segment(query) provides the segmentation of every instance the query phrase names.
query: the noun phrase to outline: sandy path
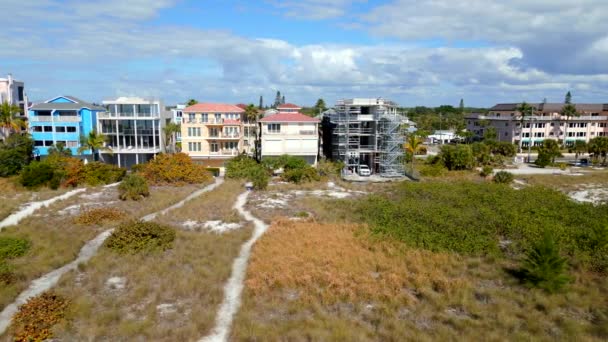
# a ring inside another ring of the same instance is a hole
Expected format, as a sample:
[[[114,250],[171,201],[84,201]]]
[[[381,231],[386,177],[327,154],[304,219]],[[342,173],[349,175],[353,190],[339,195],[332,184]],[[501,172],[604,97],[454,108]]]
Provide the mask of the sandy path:
[[[77,258],[71,262],[40,277],[40,278],[33,280],[29,287],[19,295],[13,303],[4,308],[0,315],[0,335],[4,334],[6,330],[10,325],[12,318],[17,311],[19,306],[25,303],[29,299],[38,295],[50,289],[58,282],[62,275],[74,269],[81,263],[86,262],[94,256],[102,244],[112,233],[114,229],[110,229],[103,232],[96,237],[85,244],[81,249]],[[223,179],[216,178],[214,183],[194,192],[181,201],[167,208],[143,217],[142,220],[150,221],[160,214],[164,214],[170,210],[181,207],[187,202],[204,193],[212,190],[223,183]],[[83,191],[86,189],[78,189]]]
[[[268,225],[252,215],[250,212],[244,209],[250,192],[245,192],[238,197],[234,207],[246,220],[252,222],[255,227],[252,237],[242,245],[239,255],[234,261],[231,275],[224,288],[224,298],[216,316],[215,326],[209,335],[199,340],[202,342],[221,342],[226,341],[233,321],[234,316],[237,312],[241,303],[241,296],[244,285],[244,281],[247,265],[251,252],[251,250],[256,241],[263,235],[268,228]]]

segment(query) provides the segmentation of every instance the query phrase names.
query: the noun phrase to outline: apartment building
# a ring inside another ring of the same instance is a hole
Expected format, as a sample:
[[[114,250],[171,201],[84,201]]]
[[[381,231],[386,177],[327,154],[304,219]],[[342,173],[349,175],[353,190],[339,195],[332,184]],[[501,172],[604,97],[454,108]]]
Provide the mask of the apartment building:
[[[157,154],[165,151],[163,132],[163,128],[168,120],[171,120],[170,114],[165,111],[161,101],[134,97],[120,97],[116,99],[102,101],[107,110],[97,116],[97,126],[99,131],[107,137],[107,147],[113,152],[101,151],[104,161],[123,167],[129,168],[134,165],[147,162]]]
[[[534,109],[533,115],[525,118],[522,126],[521,113],[516,110],[521,103],[508,103],[506,104],[498,104],[492,107],[487,114],[471,114],[465,117],[467,129],[472,132],[478,137],[482,137],[489,127],[495,128],[498,140],[516,143],[522,142],[522,147],[527,147],[531,142],[533,147],[540,145],[544,139],[554,139],[571,146],[576,140],[582,140],[587,142],[597,136],[608,136],[608,104],[574,104],[579,115],[567,118],[561,114],[564,103],[538,103],[530,104]]]
[[[27,96],[25,92],[25,87],[24,82],[14,80],[11,74],[8,74],[6,78],[0,78],[0,103],[7,102],[11,104],[19,106],[21,109],[21,115],[24,119],[27,117],[28,109],[28,105],[29,105]]]
[[[59,143],[63,143],[65,147],[69,148],[74,156],[78,155],[78,149],[80,146],[80,137],[87,135],[96,128],[96,119],[107,110],[103,107],[92,104],[71,96],[60,96],[44,102],[33,105],[29,110],[29,129],[35,144],[36,151],[34,152],[39,156],[48,156],[48,148]],[[81,155],[92,157],[91,151],[84,151]]]
[[[177,104],[176,106],[167,108],[171,113],[172,122],[176,124],[181,124],[182,123],[183,111],[187,106],[184,104]],[[177,143],[181,143],[181,131],[176,133],[176,141]]]
[[[181,127],[182,145],[182,151],[186,153],[196,160],[218,160],[231,158],[244,151],[243,119],[244,111],[243,109],[231,104],[210,103],[200,103],[182,109],[183,114]]]
[[[334,160],[339,160],[345,162],[346,172],[355,173],[359,172],[361,165],[367,165],[372,172],[383,177],[397,177],[405,175],[402,162],[404,138],[401,131],[406,119],[397,112],[398,105],[394,102],[381,98],[356,98],[337,101],[334,110],[325,112],[323,120],[324,131],[323,135],[326,140],[323,145],[325,154]]]
[[[267,116],[259,120],[259,127],[261,148],[259,153],[262,158],[267,157],[278,156],[286,154],[303,158],[311,165],[316,165],[318,160],[319,146],[319,126],[320,120],[299,113],[300,107],[292,104],[285,104],[277,107],[278,113]]]

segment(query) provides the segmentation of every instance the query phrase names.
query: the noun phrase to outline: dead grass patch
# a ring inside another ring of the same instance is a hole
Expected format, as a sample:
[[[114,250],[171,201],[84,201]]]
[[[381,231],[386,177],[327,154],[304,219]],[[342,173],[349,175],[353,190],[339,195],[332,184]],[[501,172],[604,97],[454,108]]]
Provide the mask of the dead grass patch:
[[[255,246],[248,271],[242,307],[235,322],[232,336],[234,340],[294,341],[323,340],[365,341],[502,340],[506,336],[515,340],[600,340],[604,337],[599,321],[606,309],[605,299],[608,292],[608,279],[589,273],[576,273],[576,279],[566,294],[551,295],[521,287],[503,271],[508,264],[489,258],[469,258],[447,253],[436,253],[408,248],[401,244],[378,240],[364,234],[362,230],[349,225],[304,223],[282,220],[275,223]]]
[[[46,200],[56,196],[58,196],[73,189],[60,188],[56,190],[52,190],[47,188],[42,188],[35,191],[28,190],[19,184],[16,177],[12,177],[10,178],[0,178],[0,220],[4,219],[24,205],[30,202]]]
[[[85,225],[89,225],[94,224],[101,225],[107,222],[118,221],[123,219],[128,215],[124,211],[116,208],[105,207],[101,208],[96,208],[84,211],[84,212],[74,219],[74,223]]]
[[[608,171],[602,170],[582,170],[583,175],[574,176],[566,175],[519,175],[515,178],[521,180],[530,185],[539,185],[555,189],[566,192],[578,190],[582,189],[591,184],[597,187],[605,187],[608,183]],[[577,171],[574,169],[573,173]]]
[[[21,221],[18,225],[5,228],[1,233],[31,241],[31,249],[26,255],[9,261],[13,268],[15,275],[15,279],[10,285],[0,287],[0,307],[4,307],[15,299],[17,295],[25,289],[32,280],[75,259],[84,244],[101,232],[114,226],[115,222],[106,222],[102,224],[85,226],[73,224],[73,220],[77,214],[69,214],[61,215],[57,212],[68,207],[83,207],[85,201],[82,196],[94,195],[103,189],[97,188],[88,190],[85,194],[52,204],[47,208],[42,208],[33,215]],[[151,190],[151,196],[141,201],[122,202],[110,203],[105,198],[117,198],[117,188],[103,188],[105,196],[98,198],[94,196],[92,202],[104,204],[108,208],[120,209],[125,212],[127,217],[138,218],[146,214],[165,208],[181,199],[198,187],[190,186],[186,187],[156,187]]]

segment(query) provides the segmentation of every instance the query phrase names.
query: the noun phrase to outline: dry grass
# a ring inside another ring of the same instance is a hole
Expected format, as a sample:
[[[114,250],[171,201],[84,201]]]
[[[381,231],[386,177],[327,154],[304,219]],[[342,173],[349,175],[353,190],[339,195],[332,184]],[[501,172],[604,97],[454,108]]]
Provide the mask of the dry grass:
[[[4,219],[17,210],[23,205],[29,202],[45,200],[62,194],[72,189],[61,188],[57,190],[53,190],[46,188],[39,189],[36,191],[31,191],[21,186],[16,177],[8,178],[0,178],[0,220]]]
[[[602,170],[585,170],[583,175],[576,176],[560,175],[526,175],[516,176],[516,179],[521,180],[530,185],[540,185],[567,192],[578,190],[588,185],[593,185],[599,188],[608,186],[608,171]]]
[[[9,261],[14,265],[17,276],[17,280],[9,286],[0,287],[0,307],[4,307],[15,299],[17,295],[29,285],[30,281],[76,258],[81,247],[89,240],[104,230],[112,227],[117,223],[107,222],[100,224],[90,225],[72,224],[73,219],[79,214],[78,207],[85,208],[83,203],[88,202],[81,196],[76,196],[67,200],[54,203],[50,207],[41,209],[31,216],[23,220],[17,226],[7,227],[0,234],[28,239],[33,244],[30,250],[25,256]],[[105,207],[119,209],[127,213],[127,217],[136,218],[166,207],[180,200],[196,188],[191,186],[182,188],[166,187],[152,188],[150,197],[138,202],[126,202],[118,201],[118,194],[116,188],[109,188],[104,190],[104,195],[98,198],[94,197],[90,201],[94,203],[100,203]],[[59,214],[61,210],[72,206],[76,211],[72,213]],[[103,189],[88,189],[84,196],[92,195]]]
[[[56,290],[68,296],[74,304],[69,315],[70,323],[58,329],[56,336],[61,340],[113,340],[123,341],[142,340],[165,341],[184,341],[195,340],[209,332],[213,325],[217,309],[223,298],[223,286],[230,275],[232,264],[242,245],[251,235],[252,228],[248,223],[241,229],[222,234],[188,231],[179,228],[178,224],[185,220],[205,221],[210,220],[241,221],[241,217],[235,217],[232,208],[237,196],[243,189],[240,182],[227,181],[218,188],[159,218],[157,222],[167,224],[173,223],[177,230],[177,236],[172,249],[164,252],[141,255],[123,255],[115,253],[105,248],[86,265],[62,279]],[[125,277],[126,285],[125,289],[115,289],[105,283],[112,277]],[[171,309],[164,313],[157,306],[167,303]]]
[[[350,226],[278,221],[255,246],[248,272],[242,308],[237,317],[232,336],[234,340],[269,341],[337,340],[344,341],[475,340],[526,340],[600,340],[608,337],[607,279],[591,274],[575,273],[575,280],[566,294],[548,295],[542,292],[523,288],[502,270],[506,265],[494,260],[465,258],[450,254],[434,253],[406,248],[402,245],[374,240]]]

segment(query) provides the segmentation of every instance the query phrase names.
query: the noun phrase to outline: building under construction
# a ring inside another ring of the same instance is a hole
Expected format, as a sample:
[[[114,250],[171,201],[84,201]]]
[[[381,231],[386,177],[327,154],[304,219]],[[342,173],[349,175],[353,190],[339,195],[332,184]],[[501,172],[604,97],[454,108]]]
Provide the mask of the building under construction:
[[[352,174],[357,173],[362,165],[367,165],[373,173],[385,177],[399,177],[404,175],[403,160],[402,162],[404,138],[401,129],[401,124],[405,118],[397,113],[397,104],[391,101],[380,98],[368,99],[356,98],[337,101],[334,109],[324,113],[324,151],[326,155],[334,160],[342,160],[345,164],[345,171]]]

